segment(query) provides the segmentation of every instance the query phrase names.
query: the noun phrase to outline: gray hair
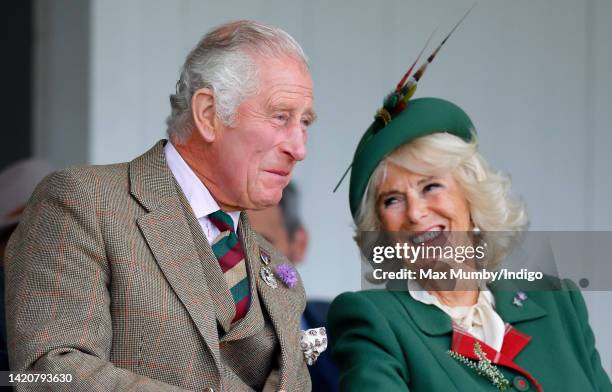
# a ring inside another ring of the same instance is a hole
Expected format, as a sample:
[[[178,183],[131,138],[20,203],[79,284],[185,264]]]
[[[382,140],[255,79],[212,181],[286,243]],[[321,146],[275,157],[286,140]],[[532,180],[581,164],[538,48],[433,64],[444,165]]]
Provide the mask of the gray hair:
[[[170,96],[171,112],[166,121],[168,137],[175,142],[184,142],[189,136],[194,126],[191,111],[191,102],[193,94],[201,88],[210,88],[214,93],[216,114],[226,125],[231,126],[234,122],[236,109],[242,101],[256,93],[258,88],[257,66],[251,54],[276,57],[287,56],[292,57],[303,62],[307,68],[308,61],[300,45],[285,31],[253,21],[241,20],[221,25],[208,32],[188,55],[182,68],[180,78],[176,85],[176,93]]]

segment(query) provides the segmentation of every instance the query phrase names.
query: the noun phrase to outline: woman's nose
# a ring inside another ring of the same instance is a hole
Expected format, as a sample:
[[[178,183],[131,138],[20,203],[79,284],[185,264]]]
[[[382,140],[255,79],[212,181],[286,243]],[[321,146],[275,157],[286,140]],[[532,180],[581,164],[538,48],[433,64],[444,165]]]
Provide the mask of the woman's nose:
[[[429,209],[426,201],[420,197],[416,196],[408,196],[408,203],[406,213],[407,218],[410,223],[414,225],[420,223],[428,214]]]

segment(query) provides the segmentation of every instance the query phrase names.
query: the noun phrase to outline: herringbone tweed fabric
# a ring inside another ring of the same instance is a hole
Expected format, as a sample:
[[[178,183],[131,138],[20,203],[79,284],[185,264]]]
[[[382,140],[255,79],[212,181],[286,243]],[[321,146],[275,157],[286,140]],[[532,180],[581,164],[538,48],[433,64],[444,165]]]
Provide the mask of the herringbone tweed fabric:
[[[72,373],[73,381],[69,384],[46,384],[47,389],[67,391],[175,391],[213,389],[217,391],[248,390],[229,364],[244,350],[254,350],[267,344],[252,344],[255,336],[268,338],[272,347],[276,338],[279,350],[272,364],[260,364],[257,353],[239,358],[238,363],[249,373],[272,369],[266,386],[292,391],[310,391],[310,381],[299,345],[299,320],[305,304],[303,286],[270,288],[259,277],[259,247],[269,251],[274,265],[287,261],[251,230],[245,215],[241,216],[241,234],[252,280],[251,293],[256,294],[259,312],[250,312],[230,330],[223,309],[232,305],[228,296],[219,296],[220,290],[227,287],[222,275],[209,277],[207,272],[211,265],[219,266],[208,243],[194,240],[192,225],[197,222],[179,191],[164,158],[162,140],[148,152],[129,163],[68,169],[50,175],[38,186],[8,247],[5,263],[6,279],[7,330],[11,368],[16,371],[32,371],[46,373]],[[223,347],[234,341],[233,349],[222,355]],[[35,388],[22,383],[17,390],[27,390]]]

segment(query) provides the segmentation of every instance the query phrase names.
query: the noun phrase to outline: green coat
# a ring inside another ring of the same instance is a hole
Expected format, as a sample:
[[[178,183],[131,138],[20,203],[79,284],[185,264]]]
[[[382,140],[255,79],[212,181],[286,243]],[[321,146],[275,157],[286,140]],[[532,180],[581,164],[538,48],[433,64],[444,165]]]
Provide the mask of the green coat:
[[[493,391],[497,389],[490,380],[449,356],[453,332],[451,318],[437,307],[416,301],[406,291],[370,290],[353,293],[343,293],[333,301],[329,314],[330,336],[333,356],[340,370],[340,391]],[[530,341],[514,358],[514,363],[534,377],[545,391],[612,391],[612,385],[601,365],[600,358],[594,344],[594,337],[587,320],[587,310],[582,296],[574,284],[564,280],[562,291],[531,291],[521,307],[512,304],[516,291],[500,285],[515,284],[506,282],[490,286],[496,301],[496,310],[503,320],[531,337]],[[512,386],[512,390],[535,390],[535,386],[521,373],[502,366],[498,366]]]

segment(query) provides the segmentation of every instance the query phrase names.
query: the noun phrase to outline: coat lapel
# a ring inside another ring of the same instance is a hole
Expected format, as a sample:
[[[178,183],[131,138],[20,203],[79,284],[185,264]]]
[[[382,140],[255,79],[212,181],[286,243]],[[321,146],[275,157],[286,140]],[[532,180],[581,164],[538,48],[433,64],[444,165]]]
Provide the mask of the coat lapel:
[[[205,278],[210,289],[211,299],[214,303],[214,310],[218,323],[222,330],[220,334],[224,336],[231,330],[231,322],[235,314],[235,305],[232,299],[227,282],[220,268],[219,263],[210,245],[203,232],[199,222],[193,213],[188,201],[184,195],[179,192],[180,201],[185,212],[190,230],[190,234],[193,239],[195,246],[197,252],[203,268]]]
[[[495,306],[496,310],[504,322],[509,323],[513,325],[547,316],[547,312],[531,298],[528,297],[522,304],[524,306],[517,306],[512,303],[519,290],[513,281],[498,281],[491,284],[490,287],[495,299]]]
[[[452,322],[449,316],[437,307],[414,300],[406,290],[406,281],[390,281],[387,286],[388,290],[393,291],[395,295],[404,307],[421,331],[431,336],[437,336],[447,334],[453,331]],[[495,299],[495,308],[498,313],[504,322],[515,324],[537,319],[546,316],[546,311],[533,300],[529,298],[523,302],[523,307],[513,305],[513,301],[518,289],[511,281],[502,281],[491,284],[490,287]]]
[[[391,291],[403,306],[417,326],[421,331],[430,336],[440,336],[450,334],[453,330],[451,318],[437,307],[432,305],[425,304],[414,299],[407,290],[406,281],[394,281],[389,281],[386,288]]]
[[[522,374],[530,380],[538,391],[542,391],[538,381],[529,373],[512,361],[516,355],[524,349],[532,338],[516,329],[511,325],[538,319],[547,315],[546,311],[529,297],[523,302],[523,306],[513,305],[513,300],[519,289],[510,281],[494,282],[490,287],[495,299],[495,308],[500,316],[507,324],[506,332],[501,353],[499,353],[484,343],[480,342],[483,351],[493,363],[508,367]],[[452,333],[451,350],[471,359],[477,359],[473,349],[476,339],[453,325],[449,316],[435,306],[422,303],[413,299],[407,291],[405,281],[390,281],[387,285],[387,289],[393,292],[394,296],[399,300],[419,329],[427,335],[432,336],[440,336]]]
[[[487,344],[477,339],[457,326],[453,330],[452,345],[451,350],[456,353],[473,360],[478,361],[479,359],[475,352],[476,342],[478,342],[484,355],[495,365],[500,365],[511,369],[525,376],[532,384],[538,392],[542,391],[541,384],[528,372],[515,363],[513,359],[530,341],[531,337],[515,329],[511,325],[507,324],[506,333],[503,346],[501,352],[498,352]]]
[[[300,320],[304,305],[304,290],[301,283],[290,289],[279,280],[277,288],[273,288],[264,282],[260,275],[261,261],[260,247],[250,226],[245,214],[241,214],[241,219],[246,247],[251,266],[252,274],[261,302],[270,318],[279,342],[281,354],[279,383],[278,390],[292,390],[296,388],[292,385],[298,377],[298,368],[304,364],[304,357],[300,347]],[[279,259],[272,256],[272,265],[269,266],[274,269]]]
[[[163,148],[164,142],[160,141],[149,151],[129,164],[130,192],[148,212],[136,221],[158,264],[172,288],[187,310],[196,327],[205,340],[219,367],[219,349],[214,308],[200,259],[195,247],[189,226],[178,196],[174,179],[166,163]]]

